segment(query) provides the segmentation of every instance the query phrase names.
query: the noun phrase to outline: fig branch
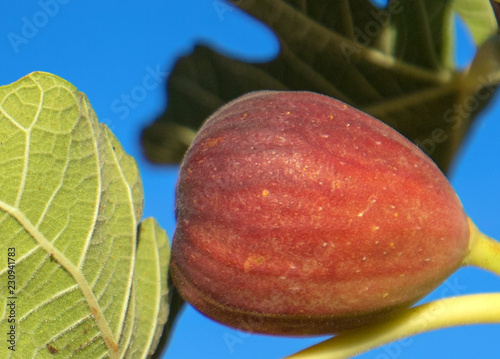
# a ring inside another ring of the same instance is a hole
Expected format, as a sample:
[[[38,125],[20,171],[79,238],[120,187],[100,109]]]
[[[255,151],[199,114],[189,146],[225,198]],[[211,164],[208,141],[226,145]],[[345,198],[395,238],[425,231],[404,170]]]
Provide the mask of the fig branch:
[[[493,324],[500,323],[500,308],[498,304],[500,300],[500,293],[468,295],[442,299],[414,307],[398,315],[393,319],[340,334],[319,344],[310,347],[287,358],[288,359],[342,359],[351,357],[391,342],[407,337],[434,330],[457,326],[477,324]]]

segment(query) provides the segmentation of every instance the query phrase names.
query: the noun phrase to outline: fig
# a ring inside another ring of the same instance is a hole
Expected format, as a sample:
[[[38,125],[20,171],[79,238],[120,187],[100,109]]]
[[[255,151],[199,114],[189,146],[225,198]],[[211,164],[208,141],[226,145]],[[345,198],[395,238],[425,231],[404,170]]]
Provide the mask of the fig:
[[[384,123],[338,100],[311,92],[260,91],[247,94],[223,106],[205,121],[182,162],[176,192],[176,227],[173,240],[171,267],[172,278],[182,297],[207,317],[235,328],[258,333],[298,336],[337,333],[388,318],[407,308],[433,290],[460,267],[469,250],[469,223],[459,198],[441,171],[418,147]]]

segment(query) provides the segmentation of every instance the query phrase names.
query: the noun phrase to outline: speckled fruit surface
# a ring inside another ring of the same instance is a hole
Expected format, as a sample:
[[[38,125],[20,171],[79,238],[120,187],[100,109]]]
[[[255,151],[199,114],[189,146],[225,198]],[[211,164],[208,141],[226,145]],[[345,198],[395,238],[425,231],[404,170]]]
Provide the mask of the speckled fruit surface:
[[[378,120],[335,99],[309,92],[280,92],[264,91],[247,94],[227,104],[207,119],[187,153],[181,166],[177,192],[177,225],[173,241],[171,271],[174,282],[183,297],[202,313],[222,323],[251,332],[286,335],[305,335],[335,333],[385,318],[417,301],[431,291],[460,266],[468,250],[469,230],[466,215],[458,198],[445,177],[432,161],[411,142]]]

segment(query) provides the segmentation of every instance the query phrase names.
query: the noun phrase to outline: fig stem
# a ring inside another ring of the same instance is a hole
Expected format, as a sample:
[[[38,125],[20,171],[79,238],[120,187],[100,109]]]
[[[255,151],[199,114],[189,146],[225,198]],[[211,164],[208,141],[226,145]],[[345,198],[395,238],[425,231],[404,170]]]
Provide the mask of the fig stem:
[[[488,270],[500,276],[500,242],[499,242],[484,234],[476,227],[469,218],[470,234],[470,238],[469,253],[463,264],[464,265],[469,265]]]
[[[332,338],[303,350],[288,357],[288,359],[342,359],[351,357],[391,342],[407,337],[434,330],[457,326],[476,324],[491,324],[500,323],[500,293],[467,295],[442,299],[410,308],[389,320],[350,331],[342,333]]]

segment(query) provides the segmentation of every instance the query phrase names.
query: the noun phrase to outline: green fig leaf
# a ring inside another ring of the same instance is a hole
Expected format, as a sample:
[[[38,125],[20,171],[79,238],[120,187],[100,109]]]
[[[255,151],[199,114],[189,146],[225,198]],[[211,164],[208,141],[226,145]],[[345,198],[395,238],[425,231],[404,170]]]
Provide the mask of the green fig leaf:
[[[134,311],[129,313],[137,327],[132,334],[132,343],[127,353],[127,358],[143,358],[152,355],[160,339],[168,314],[169,308],[167,304],[168,300],[168,289],[167,285],[168,269],[168,262],[164,258],[169,258],[170,254],[169,244],[166,233],[153,218],[143,220],[139,228],[139,237],[134,285],[136,301]]]
[[[337,1],[253,0],[227,2],[225,17],[238,7],[273,30],[280,42],[280,54],[268,63],[250,63],[233,59],[220,54],[208,47],[199,45],[190,54],[179,59],[171,72],[167,85],[168,106],[158,119],[143,130],[142,143],[146,157],[154,163],[176,163],[180,162],[194,135],[204,120],[220,106],[245,93],[258,90],[306,90],[324,94],[341,100],[382,120],[417,144],[446,172],[460,144],[473,121],[492,98],[498,84],[498,79],[487,83],[476,81],[477,85],[472,87],[467,71],[456,68],[454,62],[454,18],[456,14],[455,2],[424,0],[390,0],[386,8],[377,8],[368,0]],[[482,20],[491,17],[481,0],[480,15],[473,19],[472,10],[463,12],[470,26],[481,26]],[[481,30],[473,30],[481,41],[492,30],[489,20]]]
[[[476,44],[476,45],[480,45],[497,31],[498,31],[498,27],[492,6],[489,0],[456,0],[452,2],[455,10],[465,22],[469,29]]]
[[[152,219],[139,226],[139,247],[137,247],[137,231],[143,208],[143,190],[138,168],[133,158],[126,154],[117,139],[104,124],[100,124],[87,98],[68,82],[52,74],[35,72],[12,84],[0,88],[0,252],[5,258],[0,264],[0,303],[3,313],[0,317],[0,332],[11,333],[12,342],[0,346],[1,358],[59,357],[92,358],[144,357],[156,347],[157,336],[167,317],[166,270],[169,253],[165,234]]]

